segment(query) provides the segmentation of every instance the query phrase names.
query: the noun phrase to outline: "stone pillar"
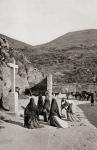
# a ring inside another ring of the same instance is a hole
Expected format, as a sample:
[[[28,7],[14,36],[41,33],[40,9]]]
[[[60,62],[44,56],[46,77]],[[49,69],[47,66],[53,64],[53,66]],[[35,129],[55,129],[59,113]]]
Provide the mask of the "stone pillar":
[[[10,68],[10,72],[11,80],[11,92],[15,92],[15,68]]]
[[[9,107],[10,111],[16,114],[18,114],[18,94],[19,93],[15,92],[15,85],[16,87],[15,80],[15,71],[17,67],[18,69],[18,67],[15,63],[14,57],[13,59],[13,63],[8,63],[9,68],[10,66],[11,72],[10,76],[11,78],[11,91],[8,96]]]
[[[8,98],[9,108],[10,112],[17,114],[18,114],[18,93],[16,92],[10,92],[8,96]]]
[[[52,99],[52,74],[49,74],[47,77],[47,89],[50,101],[51,103]]]

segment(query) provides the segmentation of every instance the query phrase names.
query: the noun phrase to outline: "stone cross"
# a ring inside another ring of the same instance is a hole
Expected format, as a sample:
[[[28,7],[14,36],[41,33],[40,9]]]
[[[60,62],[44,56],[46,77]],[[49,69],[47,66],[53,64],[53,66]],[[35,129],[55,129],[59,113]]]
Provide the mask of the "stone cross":
[[[15,92],[15,84],[16,86],[15,81],[15,69],[18,68],[18,65],[15,64],[15,59],[13,57],[13,63],[8,63],[8,64],[11,69],[11,88],[12,92]]]
[[[52,74],[49,74],[47,77],[47,87],[48,95],[51,103],[52,99]]]
[[[8,65],[11,69],[11,90],[12,90],[9,95],[9,99],[10,111],[11,111],[17,114],[18,112],[18,94],[15,90],[15,85],[16,87],[15,80],[15,69],[18,68],[18,65],[15,64],[15,60],[13,57],[13,63],[8,63]]]

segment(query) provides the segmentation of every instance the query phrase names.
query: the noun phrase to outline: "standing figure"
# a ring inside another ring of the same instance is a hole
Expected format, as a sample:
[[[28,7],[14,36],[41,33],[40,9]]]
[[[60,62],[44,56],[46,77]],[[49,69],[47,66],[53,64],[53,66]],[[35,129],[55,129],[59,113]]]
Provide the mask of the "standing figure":
[[[62,120],[60,115],[58,105],[56,101],[57,100],[53,98],[52,100],[50,112],[49,119],[50,121],[50,125],[53,126],[61,128],[65,128],[68,127],[68,123],[66,121]]]
[[[38,112],[37,107],[34,101],[34,98],[30,98],[30,102],[29,103],[26,107],[24,111],[24,127],[30,128],[30,129],[42,127],[39,125],[38,118]]]
[[[37,105],[38,111],[38,115],[44,115],[43,114],[43,110],[44,104],[42,95],[39,95]],[[40,116],[38,116],[38,117],[39,117]]]
[[[97,92],[95,90],[94,95],[94,101],[97,101]]]
[[[91,93],[91,106],[94,106],[94,93]]]
[[[73,121],[74,119],[72,105],[73,107],[73,103],[68,103],[68,106],[66,110],[67,115],[67,119],[70,121]]]
[[[44,121],[47,122],[48,122],[48,118],[50,110],[50,101],[48,97],[46,97],[44,102],[43,111]]]
[[[61,114],[62,116],[62,111],[64,108],[66,112],[66,108],[67,108],[69,104],[64,97],[63,99],[62,97],[61,104]]]

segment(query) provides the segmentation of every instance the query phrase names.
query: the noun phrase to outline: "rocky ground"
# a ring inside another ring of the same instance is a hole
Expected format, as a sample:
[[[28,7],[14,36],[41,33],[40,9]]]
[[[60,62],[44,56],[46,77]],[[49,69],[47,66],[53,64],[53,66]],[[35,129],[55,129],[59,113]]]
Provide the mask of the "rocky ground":
[[[87,115],[85,115],[85,111],[84,109],[84,113],[81,108],[78,107],[79,104],[84,104],[80,106],[88,106],[86,107],[88,110],[90,103],[86,104],[86,102],[78,101],[75,100],[74,102],[76,106],[76,115],[79,119],[79,122],[68,122],[69,124],[69,128],[63,129],[61,129],[49,126],[49,124],[45,124],[42,122],[41,122],[44,127],[39,129],[25,129],[23,126],[23,117],[16,117],[11,114],[3,112],[2,113],[2,119],[4,119],[0,121],[0,150],[4,150],[8,149],[13,150],[22,150],[20,149],[27,150],[52,150],[96,150],[97,148],[97,128],[93,125],[91,124],[87,118]],[[23,101],[19,102],[23,105],[24,105],[24,102]],[[97,104],[95,104],[95,108],[97,108]],[[92,118],[94,117],[92,112]],[[25,101],[25,105],[27,102],[28,101]],[[97,111],[95,112],[96,114],[97,112]],[[5,119],[3,117],[4,115]]]

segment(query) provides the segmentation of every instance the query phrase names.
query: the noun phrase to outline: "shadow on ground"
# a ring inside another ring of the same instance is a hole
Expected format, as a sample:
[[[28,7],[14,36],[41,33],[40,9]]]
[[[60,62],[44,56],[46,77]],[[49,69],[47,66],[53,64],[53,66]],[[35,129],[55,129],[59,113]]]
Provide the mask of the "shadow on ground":
[[[97,127],[97,103],[96,101],[94,106],[92,106],[88,103],[89,104],[80,104],[79,107],[84,113],[87,118],[90,122],[92,124],[96,127]]]
[[[20,126],[24,128],[24,126],[23,123],[19,122],[19,121],[13,121],[14,120],[6,119],[4,120],[6,122],[12,124]],[[41,127],[44,127],[45,124],[46,126],[50,126],[50,124],[48,122],[39,121],[40,124],[41,126]],[[43,125],[43,126],[42,126]]]
[[[41,120],[39,122],[40,124],[50,126],[50,123],[49,122],[45,122]]]
[[[1,119],[0,122],[0,129],[6,128],[3,126],[2,125],[3,123]]]
[[[5,122],[17,125],[23,127],[24,127],[23,124],[23,123],[17,121],[9,120],[4,120]]]
[[[4,129],[5,127],[0,125],[0,129]]]

